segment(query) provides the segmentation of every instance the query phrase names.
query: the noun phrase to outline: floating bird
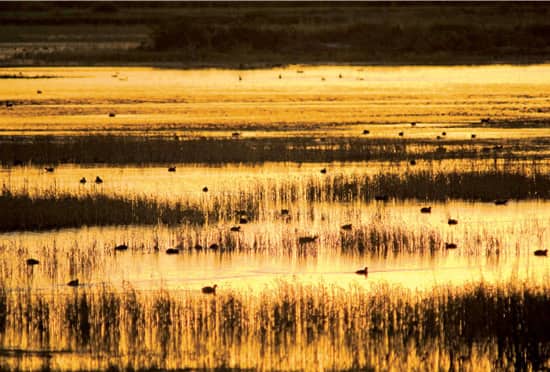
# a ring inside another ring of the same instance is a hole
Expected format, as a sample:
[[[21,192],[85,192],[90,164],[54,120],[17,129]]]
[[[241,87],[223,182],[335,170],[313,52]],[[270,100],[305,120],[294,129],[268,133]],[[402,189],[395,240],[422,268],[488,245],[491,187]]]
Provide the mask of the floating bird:
[[[280,73],[278,76],[279,79],[282,79],[282,75]]]
[[[420,210],[421,213],[431,213],[431,206],[429,207],[422,207]]]
[[[197,243],[194,247],[195,250],[197,251],[201,251],[203,249],[202,245],[198,244]]]
[[[457,248],[457,244],[453,243],[445,243],[445,248],[448,249],[455,249]]]
[[[233,132],[232,135],[233,138],[238,138],[240,135],[240,133],[238,132]]]
[[[286,216],[290,215],[289,214],[289,210],[287,209],[281,209],[281,215]]]
[[[326,168],[322,168],[320,171],[321,174],[326,174],[327,172]]]
[[[82,177],[79,182],[82,184],[85,184],[87,181],[85,177]]]
[[[365,130],[367,129],[363,130],[363,134],[366,135],[366,134],[370,134],[370,130]]]
[[[389,200],[389,196],[387,195],[375,195],[375,200],[378,201],[387,201]]]
[[[45,167],[44,169],[45,171],[50,173],[54,172],[54,167]]]
[[[548,250],[549,249],[544,249],[546,250],[538,250],[534,251],[534,255],[537,256],[547,256]]]
[[[484,124],[488,124],[490,122],[490,118],[482,118],[480,121],[480,123]]]
[[[448,134],[446,132],[442,132],[441,134],[442,136],[446,136]]]
[[[348,230],[346,231],[352,230],[352,224],[345,224],[341,226],[342,231],[343,230]]]
[[[95,183],[98,184],[104,183],[102,182],[104,181],[100,178],[102,177],[96,176]]]
[[[302,70],[297,70],[296,72],[300,74],[304,73],[304,71]]]
[[[173,167],[169,167],[168,170],[168,172],[176,172],[176,168],[174,165]]]
[[[476,138],[476,134],[471,134],[471,138],[474,139]]]
[[[411,122],[411,126],[414,127],[418,124],[415,122]]]
[[[436,136],[436,140],[441,140],[441,136],[437,135],[439,136]]]
[[[339,74],[339,76],[338,76],[341,80],[343,78],[342,74]]]
[[[208,192],[208,188],[206,187],[207,186],[203,187],[202,191],[204,192]]]
[[[368,268],[366,265],[364,269],[357,270],[355,273],[359,275],[363,275],[367,276],[368,274]]]
[[[494,204],[497,205],[506,205],[508,203],[508,199],[498,199],[494,201]]]
[[[313,236],[311,237],[308,236],[304,237],[299,237],[299,241],[298,239],[299,244],[305,244],[309,243],[314,242],[318,239],[318,236]]]
[[[13,102],[9,101],[6,101],[5,106],[6,104],[6,107],[10,108],[14,106]]]
[[[219,249],[219,245],[215,243],[214,243],[210,245],[209,248],[209,249],[213,250],[217,250]]]
[[[42,94],[42,91],[41,90],[37,90],[36,93],[38,94]]]
[[[239,75],[238,79],[239,77],[239,81],[242,81],[242,77]]]
[[[204,294],[215,294],[216,292],[217,285],[215,284],[212,286],[206,286],[201,289],[201,292]]]
[[[114,117],[117,115],[113,112],[110,112],[109,115],[109,117]]]
[[[126,244],[123,244],[115,246],[115,251],[124,251],[128,249],[128,246]]]
[[[249,222],[246,216],[241,216],[239,219],[239,224],[247,224]]]
[[[416,160],[412,159],[412,161],[411,159],[409,163],[411,163],[409,164],[413,166],[416,165]]]
[[[75,287],[79,286],[79,281],[78,279],[74,279],[70,281],[66,284],[71,287]]]
[[[26,264],[29,266],[39,265],[39,261],[33,258],[30,258],[26,260]]]
[[[175,248],[169,248],[166,250],[166,254],[170,255],[179,254],[179,249]]]
[[[398,135],[400,136],[404,136],[404,132],[399,132]]]
[[[448,225],[457,225],[458,223],[459,222],[455,219],[449,218],[448,221]]]
[[[230,228],[230,231],[235,232],[239,232],[241,231],[241,227],[239,226],[234,226]]]
[[[324,81],[325,81],[325,77],[322,77],[321,80]]]

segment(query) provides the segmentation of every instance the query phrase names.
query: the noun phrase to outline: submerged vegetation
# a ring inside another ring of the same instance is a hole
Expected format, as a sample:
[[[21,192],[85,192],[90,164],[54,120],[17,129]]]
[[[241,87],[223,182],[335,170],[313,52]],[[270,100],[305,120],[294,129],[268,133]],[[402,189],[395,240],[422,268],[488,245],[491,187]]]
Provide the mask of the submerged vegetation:
[[[275,370],[301,368],[305,370],[318,370],[321,366],[332,370],[404,368],[455,369],[459,370],[484,366],[491,369],[539,370],[548,367],[550,356],[550,338],[546,331],[550,326],[550,317],[545,309],[550,305],[550,292],[547,285],[536,285],[513,281],[496,285],[470,284],[463,288],[437,287],[422,294],[390,286],[376,286],[368,291],[356,286],[345,289],[321,284],[312,286],[295,283],[280,283],[274,290],[259,296],[221,289],[215,296],[200,296],[192,292],[174,293],[163,291],[144,293],[127,288],[122,292],[105,287],[95,290],[77,289],[66,293],[32,294],[25,291],[2,291],[0,297],[0,326],[2,349],[8,350],[19,345],[19,338],[29,340],[28,348],[50,350],[50,355],[39,363],[53,369],[67,369],[59,360],[62,350],[76,350],[75,361],[85,368],[106,368],[111,364],[120,368],[230,368]],[[17,363],[7,354],[4,360],[11,368],[30,366],[33,354],[22,355]]]

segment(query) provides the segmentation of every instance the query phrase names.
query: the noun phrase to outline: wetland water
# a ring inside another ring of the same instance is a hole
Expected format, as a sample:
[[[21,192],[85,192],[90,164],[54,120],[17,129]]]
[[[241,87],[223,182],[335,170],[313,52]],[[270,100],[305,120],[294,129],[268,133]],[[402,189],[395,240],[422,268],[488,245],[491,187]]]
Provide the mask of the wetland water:
[[[536,332],[548,322],[550,260],[532,252],[549,248],[550,204],[548,200],[548,126],[542,124],[549,114],[550,65],[466,67],[293,67],[265,70],[168,70],[137,68],[1,68],[1,75],[13,76],[0,85],[0,99],[14,104],[0,109],[0,134],[4,144],[20,141],[53,154],[52,172],[30,154],[21,166],[7,160],[0,171],[4,215],[0,238],[0,360],[8,369],[173,368],[249,368],[269,370],[377,369],[410,368],[488,370],[548,367],[548,339]],[[491,145],[515,143],[514,150],[491,151],[481,157],[390,161],[303,162],[199,163],[158,161],[151,164],[111,162],[107,155],[101,163],[64,161],[38,138],[51,135],[51,143],[70,143],[75,137],[102,134],[98,147],[111,136],[161,137],[173,141],[232,139],[242,141],[257,137],[281,140],[304,136],[333,141],[360,136],[366,127],[375,141],[398,138],[399,130],[408,141],[433,141],[436,147],[455,141],[491,141]],[[180,208],[194,209],[202,218],[166,223],[164,216]],[[149,218],[140,224],[121,215],[139,212],[145,199]],[[27,217],[12,211],[19,197],[28,199]],[[110,223],[86,226],[95,216],[112,216]],[[520,318],[524,333],[518,335],[507,319]],[[70,211],[81,200],[89,219]],[[216,295],[202,294],[201,287],[217,284]],[[128,244],[128,251],[114,251],[118,244]],[[26,258],[37,258],[39,265],[28,266]],[[368,265],[368,276],[354,274]],[[179,254],[167,255],[167,248],[177,248]],[[388,193],[387,202],[373,198]],[[65,285],[78,277],[78,287]],[[430,206],[432,213],[421,213],[420,208]],[[522,148],[523,142],[540,145]]]

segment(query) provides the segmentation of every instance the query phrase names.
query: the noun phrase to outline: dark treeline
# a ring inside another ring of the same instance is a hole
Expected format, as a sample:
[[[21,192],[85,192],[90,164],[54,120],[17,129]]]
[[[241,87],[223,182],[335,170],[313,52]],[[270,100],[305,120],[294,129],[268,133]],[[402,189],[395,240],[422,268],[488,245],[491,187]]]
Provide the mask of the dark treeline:
[[[0,30],[5,26],[7,31],[1,38],[8,40],[22,40],[32,33],[37,41],[48,36],[47,27],[65,27],[64,31],[70,39],[81,33],[87,33],[85,25],[120,27],[120,36],[114,30],[113,40],[132,33],[140,34],[140,48],[127,50],[103,49],[85,57],[87,63],[118,61],[150,63],[174,63],[200,65],[219,65],[242,66],[261,64],[310,63],[334,62],[347,63],[434,63],[440,64],[508,62],[518,63],[544,61],[550,51],[550,26],[549,7],[544,3],[492,3],[416,2],[338,3],[332,2],[312,3],[288,2],[280,3],[178,3],[73,3],[10,2],[0,4]],[[38,58],[52,63],[61,62],[65,57],[78,64],[78,54],[68,49],[61,51],[27,50],[20,58]],[[19,33],[14,26],[25,30],[25,36]]]
[[[107,164],[200,163],[214,164],[219,163],[260,163],[270,161],[315,162],[380,160],[385,161],[399,161],[413,159],[494,158],[514,158],[521,157],[523,152],[548,145],[545,141],[532,143],[507,141],[505,146],[497,145],[503,141],[495,140],[464,140],[440,142],[428,140],[347,138],[334,138],[322,139],[315,137],[234,139],[230,138],[196,138],[179,140],[172,138],[162,137],[89,135],[70,137],[36,136],[4,137],[0,139],[0,163],[4,166],[31,164],[57,164],[64,163],[87,164]]]

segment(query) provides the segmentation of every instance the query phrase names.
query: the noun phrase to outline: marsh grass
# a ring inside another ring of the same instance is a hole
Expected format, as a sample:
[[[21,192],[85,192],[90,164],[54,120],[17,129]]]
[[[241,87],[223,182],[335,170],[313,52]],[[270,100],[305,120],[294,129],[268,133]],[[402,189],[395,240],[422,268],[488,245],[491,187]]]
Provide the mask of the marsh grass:
[[[550,304],[548,286],[512,281],[493,285],[482,283],[467,285],[463,288],[437,287],[426,292],[416,292],[386,285],[378,285],[368,290],[354,286],[345,289],[321,284],[312,286],[284,281],[274,288],[255,295],[226,290],[215,296],[202,296],[198,293],[188,292],[180,293],[163,291],[141,292],[130,289],[120,292],[104,287],[96,291],[78,290],[54,294],[54,302],[49,294],[12,292],[1,298],[0,304],[8,309],[1,340],[4,350],[23,346],[44,349],[57,348],[78,352],[73,357],[85,366],[104,368],[108,362],[120,368],[231,368],[276,370],[300,367],[307,370],[317,370],[321,365],[336,370],[396,367],[443,369],[475,367],[480,362],[497,369],[539,369],[547,367],[550,354],[550,337],[546,331],[550,325],[550,318],[545,310]]]
[[[3,166],[11,166],[21,164],[57,164],[64,163],[87,164],[160,164],[194,163],[209,164],[234,163],[259,163],[275,161],[309,162],[364,161],[374,160],[397,161],[416,159],[436,160],[441,159],[517,158],[543,156],[544,155],[526,155],[532,150],[540,150],[545,143],[539,144],[536,139],[530,141],[508,140],[456,140],[441,142],[418,139],[395,139],[387,138],[373,139],[346,137],[348,138],[287,137],[235,139],[224,137],[195,137],[176,139],[172,137],[133,136],[113,136],[89,134],[85,136],[5,136],[1,137],[0,160]],[[493,150],[494,145],[506,142],[506,147],[499,150]]]

